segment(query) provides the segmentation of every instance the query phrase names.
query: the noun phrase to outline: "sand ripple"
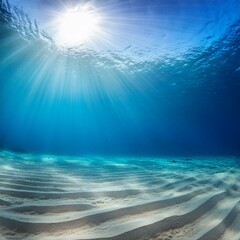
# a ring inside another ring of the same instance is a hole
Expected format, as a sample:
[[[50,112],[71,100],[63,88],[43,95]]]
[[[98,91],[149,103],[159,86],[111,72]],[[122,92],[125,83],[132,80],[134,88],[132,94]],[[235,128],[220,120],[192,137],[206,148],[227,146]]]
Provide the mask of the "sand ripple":
[[[28,160],[4,157],[0,159],[1,164],[0,171],[0,239],[51,239],[60,240],[77,239],[81,240],[94,239],[130,240],[141,239],[161,240],[166,239],[199,239],[204,240],[219,239],[223,240],[240,239],[240,170],[229,164],[214,167],[217,160],[209,161],[198,159],[186,159],[170,160],[153,159],[149,160],[150,165],[142,164],[133,159],[114,161],[101,159],[70,161],[61,159],[50,162],[44,161],[36,162],[32,159]],[[178,170],[185,165],[190,168]]]

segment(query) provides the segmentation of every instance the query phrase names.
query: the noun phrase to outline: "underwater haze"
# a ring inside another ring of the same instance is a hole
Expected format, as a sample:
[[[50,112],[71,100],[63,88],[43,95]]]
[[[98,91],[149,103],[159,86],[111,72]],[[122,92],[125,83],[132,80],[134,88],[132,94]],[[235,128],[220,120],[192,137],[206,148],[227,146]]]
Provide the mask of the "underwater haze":
[[[16,151],[59,154],[106,155],[238,155],[240,151],[240,40],[240,22],[239,18],[240,4],[238,0],[222,1],[218,0],[204,1],[113,1],[93,2],[107,16],[104,22],[107,34],[102,36],[101,40],[75,47],[57,46],[53,32],[47,28],[47,10],[60,7],[55,5],[50,1],[20,1],[16,6],[1,0],[0,77],[0,146],[4,149],[11,149]],[[30,19],[19,5],[24,7],[39,20],[43,27],[36,21]]]

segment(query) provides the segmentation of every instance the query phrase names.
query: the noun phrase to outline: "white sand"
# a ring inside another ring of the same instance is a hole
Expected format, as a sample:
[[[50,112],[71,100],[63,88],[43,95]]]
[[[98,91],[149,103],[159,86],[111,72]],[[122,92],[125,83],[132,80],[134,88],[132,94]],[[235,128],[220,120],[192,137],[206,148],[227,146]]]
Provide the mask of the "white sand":
[[[0,239],[30,239],[34,240],[45,239],[63,240],[80,239],[112,239],[116,240],[171,239],[186,240],[203,239],[240,240],[240,170],[235,163],[235,159],[176,159],[173,163],[172,159],[144,159],[144,165],[141,160],[131,159],[108,160],[98,159],[75,160],[71,159],[55,159],[48,162],[46,157],[18,155],[2,151],[0,161]]]

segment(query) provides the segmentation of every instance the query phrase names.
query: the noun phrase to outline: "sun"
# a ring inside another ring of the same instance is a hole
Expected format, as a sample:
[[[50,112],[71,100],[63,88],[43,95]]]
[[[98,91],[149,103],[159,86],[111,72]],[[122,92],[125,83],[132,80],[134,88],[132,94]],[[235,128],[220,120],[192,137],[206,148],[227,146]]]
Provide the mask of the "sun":
[[[89,7],[84,6],[80,6],[73,9],[68,9],[59,15],[57,22],[57,34],[56,39],[58,43],[62,45],[73,46],[77,46],[85,43],[92,40],[94,37],[100,33],[100,26],[101,18],[99,14],[93,9]]]

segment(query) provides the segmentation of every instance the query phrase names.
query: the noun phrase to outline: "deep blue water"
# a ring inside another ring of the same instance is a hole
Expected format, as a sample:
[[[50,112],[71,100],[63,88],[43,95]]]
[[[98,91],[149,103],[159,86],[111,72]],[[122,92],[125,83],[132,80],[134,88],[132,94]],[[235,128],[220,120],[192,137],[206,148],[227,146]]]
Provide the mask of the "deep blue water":
[[[0,124],[0,147],[17,151],[62,154],[101,155],[240,155],[240,21],[239,17],[240,1],[210,1],[194,6],[195,11],[203,12],[208,8],[210,22],[206,23],[205,15],[196,20],[202,31],[192,31],[191,27],[195,30],[187,18],[191,11],[188,0],[177,9],[175,0],[168,4],[169,13],[165,12],[164,21],[170,20],[183,10],[187,21],[171,22],[179,32],[175,35],[167,34],[167,40],[160,36],[161,31],[157,23],[152,26],[151,20],[148,31],[152,30],[158,33],[153,36],[146,31],[145,38],[152,39],[146,42],[142,41],[140,47],[128,42],[129,27],[125,33],[124,40],[127,45],[120,49],[100,49],[82,48],[65,50],[57,47],[51,38],[40,30],[37,24],[11,5],[7,6],[6,1],[0,1]],[[155,1],[141,1],[142,10],[148,7]],[[145,12],[140,10],[141,14],[150,14]],[[144,34],[143,28],[139,36]],[[156,17],[161,12],[155,12]]]

